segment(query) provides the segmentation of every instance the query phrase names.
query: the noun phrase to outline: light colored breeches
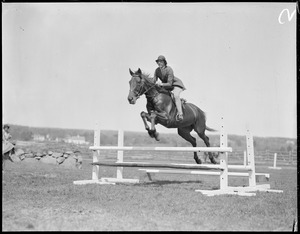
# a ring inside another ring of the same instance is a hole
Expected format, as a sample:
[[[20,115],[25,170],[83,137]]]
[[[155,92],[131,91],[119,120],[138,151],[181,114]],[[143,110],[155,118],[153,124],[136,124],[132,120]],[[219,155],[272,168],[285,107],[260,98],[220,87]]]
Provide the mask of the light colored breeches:
[[[173,90],[172,91],[174,95],[176,107],[177,107],[178,113],[182,114],[183,113],[182,111],[182,107],[180,98],[180,94],[183,90],[182,88],[175,86]]]

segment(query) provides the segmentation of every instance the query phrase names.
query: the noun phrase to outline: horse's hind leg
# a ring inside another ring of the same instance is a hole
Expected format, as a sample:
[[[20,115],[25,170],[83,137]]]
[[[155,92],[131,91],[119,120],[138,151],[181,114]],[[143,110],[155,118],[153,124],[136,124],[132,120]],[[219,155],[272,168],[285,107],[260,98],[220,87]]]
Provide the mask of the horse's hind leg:
[[[178,128],[178,134],[187,141],[191,143],[193,147],[194,147],[198,146],[196,144],[196,138],[192,137],[190,133],[192,130],[193,129],[192,126],[186,126],[188,127]],[[202,163],[197,154],[197,152],[194,152],[194,158],[197,164],[201,164]]]
[[[209,139],[210,138],[206,136],[204,132],[206,130],[199,132],[201,131],[197,131],[197,129],[193,129],[197,132],[198,135],[204,142],[207,147],[210,147]],[[214,158],[211,152],[208,152],[209,158],[211,162],[211,163],[215,164],[217,163]]]

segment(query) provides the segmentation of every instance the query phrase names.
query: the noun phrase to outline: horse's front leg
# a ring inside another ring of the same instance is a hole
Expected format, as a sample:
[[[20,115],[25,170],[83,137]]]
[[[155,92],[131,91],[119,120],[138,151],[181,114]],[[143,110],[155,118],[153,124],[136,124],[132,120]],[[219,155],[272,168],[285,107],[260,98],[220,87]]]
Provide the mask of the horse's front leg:
[[[159,134],[156,130],[155,125],[155,121],[157,117],[157,114],[155,112],[151,112],[150,118],[151,126],[151,130],[150,130],[152,133],[155,139],[158,141],[160,140],[159,135]]]
[[[144,112],[141,112],[141,116],[146,130],[147,130],[150,137],[153,138],[155,137],[155,131],[152,130],[153,129],[151,117],[148,113]],[[151,130],[150,128],[147,123],[147,121],[151,122]]]
[[[150,129],[147,123],[148,120],[150,123],[150,115],[147,113],[143,111],[144,112],[140,112],[142,113],[140,114],[144,124],[146,130],[149,131]]]

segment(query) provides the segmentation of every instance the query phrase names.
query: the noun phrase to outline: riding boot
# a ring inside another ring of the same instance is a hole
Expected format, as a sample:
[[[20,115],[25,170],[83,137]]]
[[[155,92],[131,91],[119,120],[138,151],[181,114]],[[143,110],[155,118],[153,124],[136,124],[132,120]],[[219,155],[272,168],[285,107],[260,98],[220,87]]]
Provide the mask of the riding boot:
[[[181,121],[183,118],[182,106],[180,98],[178,97],[179,98],[175,98],[175,102],[177,109],[178,113],[176,117],[177,120]]]

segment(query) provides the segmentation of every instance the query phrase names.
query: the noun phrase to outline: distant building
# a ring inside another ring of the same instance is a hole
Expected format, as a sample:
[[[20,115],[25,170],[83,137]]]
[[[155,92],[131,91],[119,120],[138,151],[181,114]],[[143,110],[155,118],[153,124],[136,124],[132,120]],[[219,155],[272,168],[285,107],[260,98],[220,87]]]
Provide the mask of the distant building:
[[[33,140],[36,141],[45,141],[45,136],[37,134],[34,134],[33,136]]]
[[[286,144],[293,145],[295,144],[294,141],[290,140],[288,140],[287,139]]]
[[[62,142],[65,141],[61,138],[56,137],[55,140],[57,142]]]
[[[69,143],[78,144],[87,144],[89,143],[85,141],[85,137],[77,135],[78,136],[74,136],[68,137],[65,139],[65,142]]]

